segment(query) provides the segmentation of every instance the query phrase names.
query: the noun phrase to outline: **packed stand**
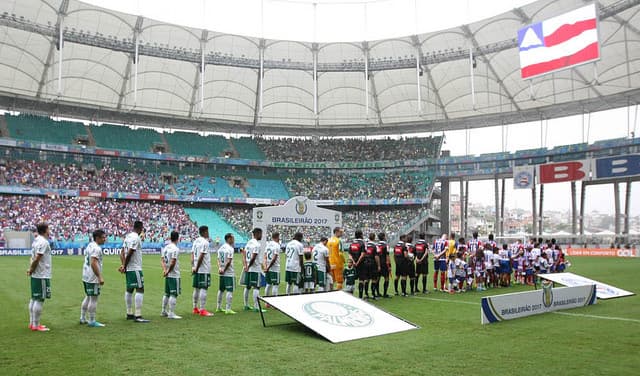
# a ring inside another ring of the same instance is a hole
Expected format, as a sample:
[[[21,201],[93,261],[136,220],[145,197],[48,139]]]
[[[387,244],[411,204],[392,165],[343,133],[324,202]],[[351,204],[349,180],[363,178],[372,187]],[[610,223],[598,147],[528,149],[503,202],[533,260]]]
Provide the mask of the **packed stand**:
[[[29,187],[56,189],[68,189],[95,190],[111,192],[159,193],[163,192],[164,186],[158,176],[143,170],[123,171],[117,170],[107,166],[93,170],[89,169],[84,169],[75,164],[57,164],[45,162],[21,160],[8,160],[0,164],[0,185],[24,186]]]
[[[377,173],[375,174],[329,174],[310,177],[298,177],[294,178],[288,177],[285,181],[292,194],[321,200],[341,198],[348,199],[404,199],[420,197],[428,197],[433,180],[431,175],[426,173],[391,173],[385,174]]]
[[[90,200],[74,198],[52,198],[33,196],[0,195],[0,228],[21,231],[32,231],[38,223],[43,221],[49,223],[53,240],[62,241],[88,241],[91,233],[97,228],[103,228],[111,241],[118,241],[131,231],[131,225],[134,220],[141,220],[145,225],[145,240],[151,242],[163,242],[172,230],[179,231],[185,242],[196,238],[197,230],[195,226],[191,221],[181,205],[136,201],[96,200]]]
[[[437,157],[441,146],[442,137],[435,137],[392,139],[377,139],[373,140],[329,138],[325,139],[300,139],[286,138],[270,139],[258,137],[255,140],[264,153],[267,160],[294,162],[304,162],[315,161],[319,162],[334,161],[370,161],[415,159],[432,158]]]

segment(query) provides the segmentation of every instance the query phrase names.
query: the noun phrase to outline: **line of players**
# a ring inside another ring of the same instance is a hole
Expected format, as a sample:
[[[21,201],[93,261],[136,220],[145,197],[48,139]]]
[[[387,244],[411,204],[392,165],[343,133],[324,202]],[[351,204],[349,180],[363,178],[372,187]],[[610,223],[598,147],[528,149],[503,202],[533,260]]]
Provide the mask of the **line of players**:
[[[475,232],[472,239],[466,242],[461,237],[456,243],[454,233],[450,240],[445,233],[434,242],[431,251],[423,233],[414,245],[412,235],[402,235],[391,251],[395,262],[394,288],[396,295],[406,296],[421,291],[427,294],[428,257],[431,252],[434,262],[433,289],[437,290],[438,273],[440,275],[440,290],[451,292],[469,290],[474,286],[481,291],[488,287],[509,286],[515,269],[515,283],[534,284],[538,273],[562,272],[569,264],[560,248],[553,239],[545,244],[542,239],[531,239],[527,245],[518,242],[499,248],[490,233],[488,242],[482,243]],[[330,240],[323,236],[310,252],[304,252],[303,233],[297,232],[285,248],[286,259],[285,280],[287,294],[306,293],[332,290],[336,281],[336,287],[353,293],[357,277],[359,297],[367,299],[388,298],[391,270],[389,250],[385,234],[369,234],[368,240],[364,241],[362,231],[358,230],[348,249],[347,267],[343,269],[342,244],[343,229],[336,227]],[[277,295],[280,282],[280,233],[273,233],[267,244],[262,258],[261,250],[262,230],[257,227],[242,252],[243,269],[240,283],[245,286],[243,294],[243,310],[259,312],[260,276],[264,275],[266,281],[265,296]],[[29,303],[30,329],[34,331],[49,331],[47,327],[40,323],[43,302],[51,296],[51,250],[49,242],[49,227],[45,222],[37,225],[37,235],[32,245],[32,256],[27,274],[30,278],[31,298]],[[125,237],[120,258],[121,264],[118,270],[125,275],[125,293],[126,319],[139,323],[150,322],[141,315],[144,292],[144,277],[142,269],[142,234],[144,230],[142,222],[135,221],[132,232]],[[85,250],[82,281],[86,295],[81,306],[80,323],[93,327],[104,327],[95,318],[98,299],[104,280],[102,270],[102,246],[106,240],[106,233],[100,229],[93,231],[93,240]],[[211,285],[211,256],[208,226],[200,226],[198,238],[193,242],[191,255],[193,296],[193,313],[202,316],[214,316],[206,308],[208,289]],[[162,249],[161,262],[165,284],[161,314],[170,319],[181,319],[175,312],[176,301],[181,292],[178,240],[180,235],[174,231],[167,246]],[[216,311],[229,315],[235,314],[231,307],[235,282],[233,262],[235,238],[229,233],[224,236],[225,243],[217,250],[219,282]],[[249,305],[249,293],[253,292],[253,306]],[[380,289],[380,279],[384,279],[382,293]],[[420,280],[422,284],[422,291],[418,286]]]

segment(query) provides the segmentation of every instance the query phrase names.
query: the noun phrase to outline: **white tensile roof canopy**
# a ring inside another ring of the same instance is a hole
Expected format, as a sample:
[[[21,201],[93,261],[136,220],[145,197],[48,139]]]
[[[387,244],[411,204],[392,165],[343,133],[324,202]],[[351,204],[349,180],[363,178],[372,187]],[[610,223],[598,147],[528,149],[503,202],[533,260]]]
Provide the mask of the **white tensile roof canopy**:
[[[174,25],[104,9],[73,0],[10,0],[0,3],[0,107],[90,119],[220,132],[292,135],[344,135],[393,134],[461,129],[545,119],[633,105],[640,101],[640,0],[598,2],[601,58],[596,64],[588,64],[526,81],[521,79],[516,38],[518,28],[585,5],[582,0],[542,0],[482,21],[442,31],[387,40],[346,43],[305,43],[238,36]],[[61,20],[63,27],[62,80],[59,94],[59,53],[56,46]],[[473,50],[477,66],[474,70],[475,107],[471,95],[469,47]],[[314,53],[317,53],[317,97],[313,79]],[[259,80],[261,50],[263,54],[264,80]],[[366,85],[364,57],[367,52],[369,77]],[[205,70],[201,78],[201,46],[204,50]],[[140,58],[134,62],[136,39]],[[416,69],[416,56],[420,56],[420,70]]]

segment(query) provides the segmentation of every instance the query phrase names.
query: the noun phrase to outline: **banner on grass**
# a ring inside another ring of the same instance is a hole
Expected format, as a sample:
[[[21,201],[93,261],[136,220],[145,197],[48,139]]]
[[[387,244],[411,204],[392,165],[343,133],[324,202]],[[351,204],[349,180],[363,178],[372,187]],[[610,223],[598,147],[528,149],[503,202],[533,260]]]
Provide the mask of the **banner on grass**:
[[[377,307],[342,291],[323,292],[323,293],[262,297],[260,299],[333,343],[341,342],[399,332],[420,328],[409,322],[384,311]]]
[[[602,299],[607,299],[627,296],[636,295],[632,292],[626,291],[604,283],[600,282],[578,275],[571,273],[553,273],[551,274],[539,274],[540,278],[555,282],[567,286],[581,286],[594,284],[596,287],[597,298]]]
[[[487,324],[555,311],[580,307],[596,304],[596,284],[570,287],[553,288],[551,283],[546,283],[541,290],[492,296],[482,298],[481,303],[481,320],[482,324]]]

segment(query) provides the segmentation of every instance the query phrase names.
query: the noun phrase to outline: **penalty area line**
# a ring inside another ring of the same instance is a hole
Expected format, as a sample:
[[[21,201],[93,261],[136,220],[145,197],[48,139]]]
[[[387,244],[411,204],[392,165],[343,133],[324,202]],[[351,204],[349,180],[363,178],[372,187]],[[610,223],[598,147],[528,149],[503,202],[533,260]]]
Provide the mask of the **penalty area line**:
[[[563,312],[552,312],[552,313],[560,315],[573,316],[590,318],[607,320],[624,321],[631,322],[640,323],[640,320],[636,319],[624,318],[621,317],[607,316],[592,315],[586,314],[573,313]]]

